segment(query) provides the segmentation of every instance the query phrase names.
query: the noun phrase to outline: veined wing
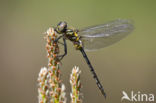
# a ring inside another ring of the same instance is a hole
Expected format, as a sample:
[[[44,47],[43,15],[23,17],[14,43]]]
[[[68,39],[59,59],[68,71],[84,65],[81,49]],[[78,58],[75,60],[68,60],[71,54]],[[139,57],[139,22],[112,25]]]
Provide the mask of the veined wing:
[[[132,32],[134,28],[132,22],[129,20],[118,19],[113,21],[112,21],[105,24],[94,26],[81,30],[78,34],[79,34],[83,44],[85,50],[88,51],[93,51],[98,49],[103,48],[110,45],[115,43],[125,37],[131,32]]]

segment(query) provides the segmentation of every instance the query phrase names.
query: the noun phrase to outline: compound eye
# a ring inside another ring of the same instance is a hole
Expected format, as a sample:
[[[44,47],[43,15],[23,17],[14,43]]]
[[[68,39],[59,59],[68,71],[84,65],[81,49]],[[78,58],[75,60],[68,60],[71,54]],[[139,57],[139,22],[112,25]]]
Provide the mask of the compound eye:
[[[67,27],[67,23],[65,22],[60,22],[57,26],[58,33],[59,32],[64,32],[65,31]]]

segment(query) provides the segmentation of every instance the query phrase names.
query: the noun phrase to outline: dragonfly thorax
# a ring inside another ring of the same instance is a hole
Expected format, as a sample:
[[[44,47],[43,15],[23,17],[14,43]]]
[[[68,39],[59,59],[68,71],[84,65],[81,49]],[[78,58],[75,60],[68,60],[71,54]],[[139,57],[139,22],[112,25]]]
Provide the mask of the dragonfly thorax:
[[[82,43],[80,39],[80,36],[76,33],[79,32],[71,29],[67,29],[65,35],[65,36],[68,40],[72,41],[76,49],[80,49],[82,47]]]
[[[77,33],[78,31],[79,30],[74,30],[67,27],[67,23],[65,22],[59,22],[56,28],[55,27],[55,31],[59,34],[63,34],[63,38],[64,37],[72,42],[73,42],[74,45],[76,49],[80,49],[82,47],[82,43],[80,39],[80,35],[79,37]]]
[[[69,39],[69,40],[74,42],[79,41],[79,37],[77,33],[73,30],[71,29],[67,29],[65,34],[64,34],[67,39]]]

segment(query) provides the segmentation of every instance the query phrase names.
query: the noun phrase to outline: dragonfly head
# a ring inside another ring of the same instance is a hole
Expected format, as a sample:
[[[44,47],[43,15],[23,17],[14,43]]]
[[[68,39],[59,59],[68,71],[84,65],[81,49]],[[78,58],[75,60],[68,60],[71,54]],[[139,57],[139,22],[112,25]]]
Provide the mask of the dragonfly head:
[[[56,30],[58,33],[62,33],[66,31],[67,27],[67,23],[65,22],[61,22],[63,21],[59,22],[56,28]]]

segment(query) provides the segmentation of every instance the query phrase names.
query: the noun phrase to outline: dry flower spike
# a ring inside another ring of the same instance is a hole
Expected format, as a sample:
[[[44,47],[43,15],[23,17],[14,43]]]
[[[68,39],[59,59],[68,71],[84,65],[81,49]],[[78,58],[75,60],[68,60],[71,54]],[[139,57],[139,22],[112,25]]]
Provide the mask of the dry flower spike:
[[[38,95],[39,103],[66,103],[66,99],[65,95],[66,95],[65,91],[65,87],[64,84],[61,83],[60,76],[59,59],[57,58],[59,53],[59,47],[57,43],[55,42],[54,42],[57,37],[57,36],[53,28],[49,28],[46,33],[47,34],[45,38],[47,42],[46,47],[47,51],[48,63],[48,68],[45,67],[41,68],[38,78],[38,83],[39,87],[38,89],[39,97]],[[71,95],[71,103],[82,103],[80,91],[81,86],[80,79],[80,74],[81,72],[78,67],[75,66],[72,70],[72,72],[70,76],[70,82],[72,90]]]
[[[70,82],[72,91],[70,95],[71,97],[71,103],[82,103],[80,89],[81,88],[80,75],[81,71],[78,69],[80,68],[75,66],[72,70],[72,72],[70,76]]]
[[[58,44],[53,41],[57,38],[57,36],[53,28],[49,28],[46,33],[47,34],[45,38],[47,42],[46,47],[48,55],[48,69],[44,67],[45,68],[42,68],[39,74],[38,80],[39,84],[38,92],[39,94],[39,103],[66,103],[65,91],[65,87],[60,81],[59,59],[57,57],[59,53],[59,48]]]

